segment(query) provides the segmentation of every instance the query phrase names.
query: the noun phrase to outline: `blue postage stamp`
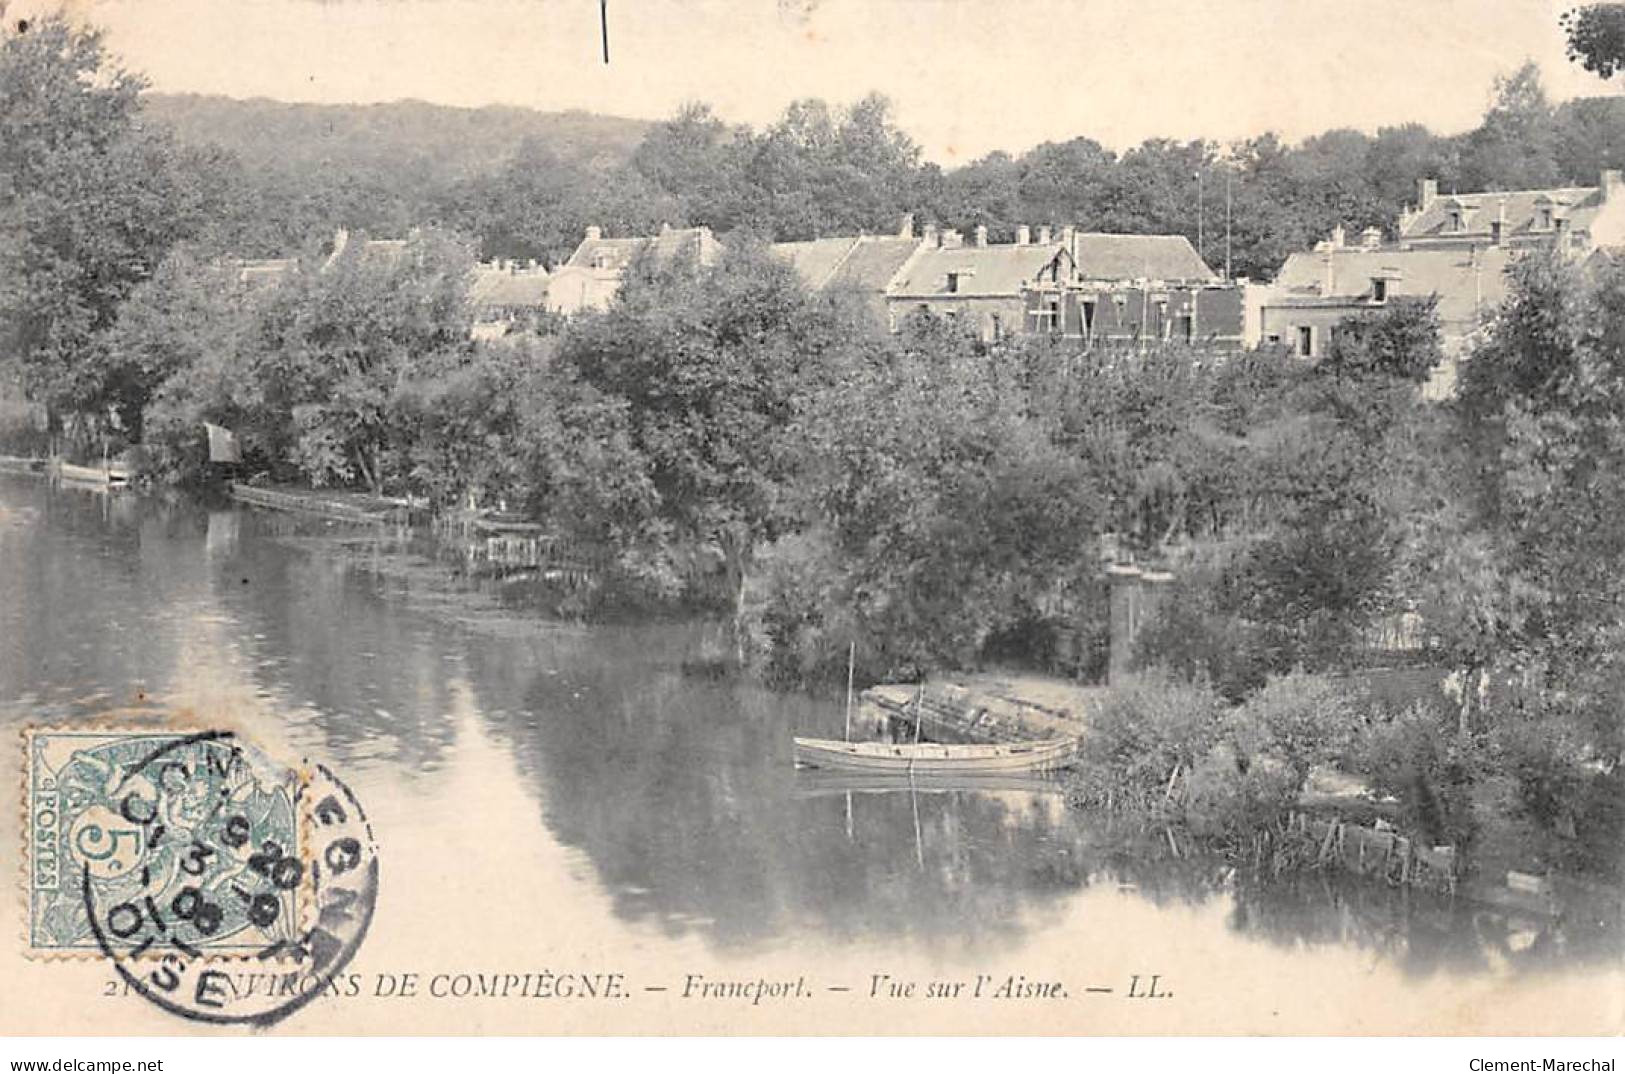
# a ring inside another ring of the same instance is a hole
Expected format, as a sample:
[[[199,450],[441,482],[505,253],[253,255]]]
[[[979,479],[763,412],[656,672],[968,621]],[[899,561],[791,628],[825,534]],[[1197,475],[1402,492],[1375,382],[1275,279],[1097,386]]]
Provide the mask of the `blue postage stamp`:
[[[41,956],[101,953],[123,958],[159,957],[179,951],[191,956],[254,956],[277,948],[299,932],[309,880],[299,812],[301,773],[271,760],[230,733],[140,730],[31,729],[25,733],[25,783],[28,953]]]

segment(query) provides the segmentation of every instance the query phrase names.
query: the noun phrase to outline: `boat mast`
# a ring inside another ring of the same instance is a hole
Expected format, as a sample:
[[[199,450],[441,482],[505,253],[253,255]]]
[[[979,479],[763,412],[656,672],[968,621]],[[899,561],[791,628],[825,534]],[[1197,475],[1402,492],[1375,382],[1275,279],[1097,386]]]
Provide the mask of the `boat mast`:
[[[855,653],[855,639],[849,643],[849,660],[845,715],[845,740],[850,742],[854,675]]]

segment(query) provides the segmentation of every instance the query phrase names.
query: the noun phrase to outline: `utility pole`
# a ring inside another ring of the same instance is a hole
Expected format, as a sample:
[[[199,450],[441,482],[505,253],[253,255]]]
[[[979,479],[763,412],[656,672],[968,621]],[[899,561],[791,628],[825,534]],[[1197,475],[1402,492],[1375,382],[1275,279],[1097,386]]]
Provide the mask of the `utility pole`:
[[[1227,164],[1225,172],[1225,263],[1224,276],[1227,282],[1232,279],[1232,267],[1231,248],[1232,230],[1231,226],[1232,214],[1232,185],[1233,171]]]

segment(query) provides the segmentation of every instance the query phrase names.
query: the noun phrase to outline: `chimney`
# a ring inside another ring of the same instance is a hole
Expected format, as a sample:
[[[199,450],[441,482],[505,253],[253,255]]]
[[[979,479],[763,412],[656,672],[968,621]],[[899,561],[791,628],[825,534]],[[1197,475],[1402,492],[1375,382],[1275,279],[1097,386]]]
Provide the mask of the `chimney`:
[[[984,247],[987,245],[988,229],[985,225],[977,225],[974,230],[974,244],[978,247]]]
[[[1625,182],[1622,178],[1621,170],[1615,169],[1604,169],[1601,173],[1602,200],[1606,203],[1612,202],[1625,193]]]
[[[1373,226],[1365,229],[1361,235],[1361,243],[1362,247],[1369,250],[1378,248],[1382,245],[1383,234],[1380,228]]]
[[[906,212],[902,214],[897,234],[898,238],[910,239],[914,238],[914,214]]]
[[[337,258],[347,248],[350,236],[347,228],[339,227],[335,232],[332,252],[330,258]]]
[[[1052,230],[1049,225],[1039,226],[1038,233],[1038,244],[1048,246],[1051,242]]]
[[[929,222],[924,225],[922,238],[926,247],[937,247],[939,240],[939,234],[937,226],[934,222]]]
[[[1340,222],[1332,230],[1330,239],[1332,249],[1336,250],[1345,248],[1346,242],[1346,230]]]
[[[1016,244],[1023,246],[1030,244],[1031,239],[1030,234],[1030,228],[1026,225],[1021,225],[1017,227],[1016,238]]]
[[[963,243],[963,237],[959,231],[951,229],[942,230],[940,237],[941,247],[944,249],[957,249],[961,247]]]
[[[670,223],[662,221],[659,234],[663,236],[670,233],[672,229]]]
[[[1070,253],[1074,252],[1076,233],[1075,227],[1071,226],[1066,226],[1061,229],[1060,236],[1060,242]]]
[[[596,241],[602,239],[602,228],[596,225],[589,225],[585,231],[585,239],[588,241]]]
[[[1438,197],[1438,184],[1436,179],[1427,178],[1419,180],[1419,199],[1418,210],[1426,210]]]

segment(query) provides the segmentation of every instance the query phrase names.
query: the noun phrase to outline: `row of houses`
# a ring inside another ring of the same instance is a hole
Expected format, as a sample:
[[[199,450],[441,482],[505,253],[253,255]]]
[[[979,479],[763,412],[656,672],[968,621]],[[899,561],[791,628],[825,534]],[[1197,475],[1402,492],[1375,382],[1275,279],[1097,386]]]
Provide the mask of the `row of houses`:
[[[1533,249],[1555,248],[1569,258],[1587,258],[1625,247],[1625,181],[1610,169],[1594,187],[1441,195],[1435,180],[1420,181],[1417,201],[1396,220],[1391,234],[1369,227],[1352,243],[1342,226],[1312,250],[1291,254],[1270,283],[1221,279],[1183,236],[1110,234],[1052,227],[1018,227],[1013,242],[991,243],[983,226],[967,235],[929,225],[918,231],[908,215],[894,234],[842,236],[773,244],[770,249],[815,292],[848,294],[894,330],[921,312],[956,321],[987,342],[1018,335],[1047,335],[1089,346],[1099,343],[1173,341],[1243,347],[1277,344],[1311,360],[1324,354],[1337,324],[1405,296],[1436,300],[1446,360],[1428,393],[1449,394],[1456,364],[1506,294],[1506,270],[1514,259]],[[479,265],[471,288],[476,338],[498,339],[547,315],[566,316],[608,308],[633,260],[646,254],[662,262],[684,257],[706,266],[720,258],[723,245],[706,227],[663,228],[653,236],[611,237],[590,226],[570,257],[550,271],[534,261],[496,261]],[[240,277],[252,284],[280,277],[293,261],[238,261]],[[365,252],[389,256],[405,246],[399,241],[373,240]],[[332,257],[347,247],[348,234],[338,232]]]
[[[993,341],[1015,335],[1041,333],[1086,341],[1161,339],[1242,341],[1242,306],[1238,286],[1221,281],[1183,236],[1089,234],[1072,228],[1019,228],[1013,242],[990,244],[985,227],[969,235],[928,226],[916,233],[912,217],[905,217],[896,234],[843,236],[774,244],[769,248],[815,292],[847,292],[895,330],[912,313],[926,313],[959,321],[983,340]],[[546,309],[563,316],[608,306],[629,263],[646,249],[659,260],[686,254],[707,265],[720,255],[721,245],[707,228],[667,228],[654,237],[605,238],[599,228],[589,228],[581,243],[549,280]]]
[[[1341,226],[1312,250],[1290,254],[1272,283],[1247,287],[1247,345],[1278,344],[1310,360],[1324,354],[1336,326],[1347,318],[1376,310],[1398,297],[1435,299],[1445,359],[1426,391],[1439,398],[1452,392],[1457,367],[1507,293],[1507,270],[1515,259],[1533,250],[1551,249],[1572,260],[1586,260],[1625,246],[1625,184],[1618,170],[1603,170],[1596,186],[1441,195],[1436,180],[1420,180],[1415,203],[1400,214],[1391,238],[1378,228],[1368,228],[1352,243]]]

